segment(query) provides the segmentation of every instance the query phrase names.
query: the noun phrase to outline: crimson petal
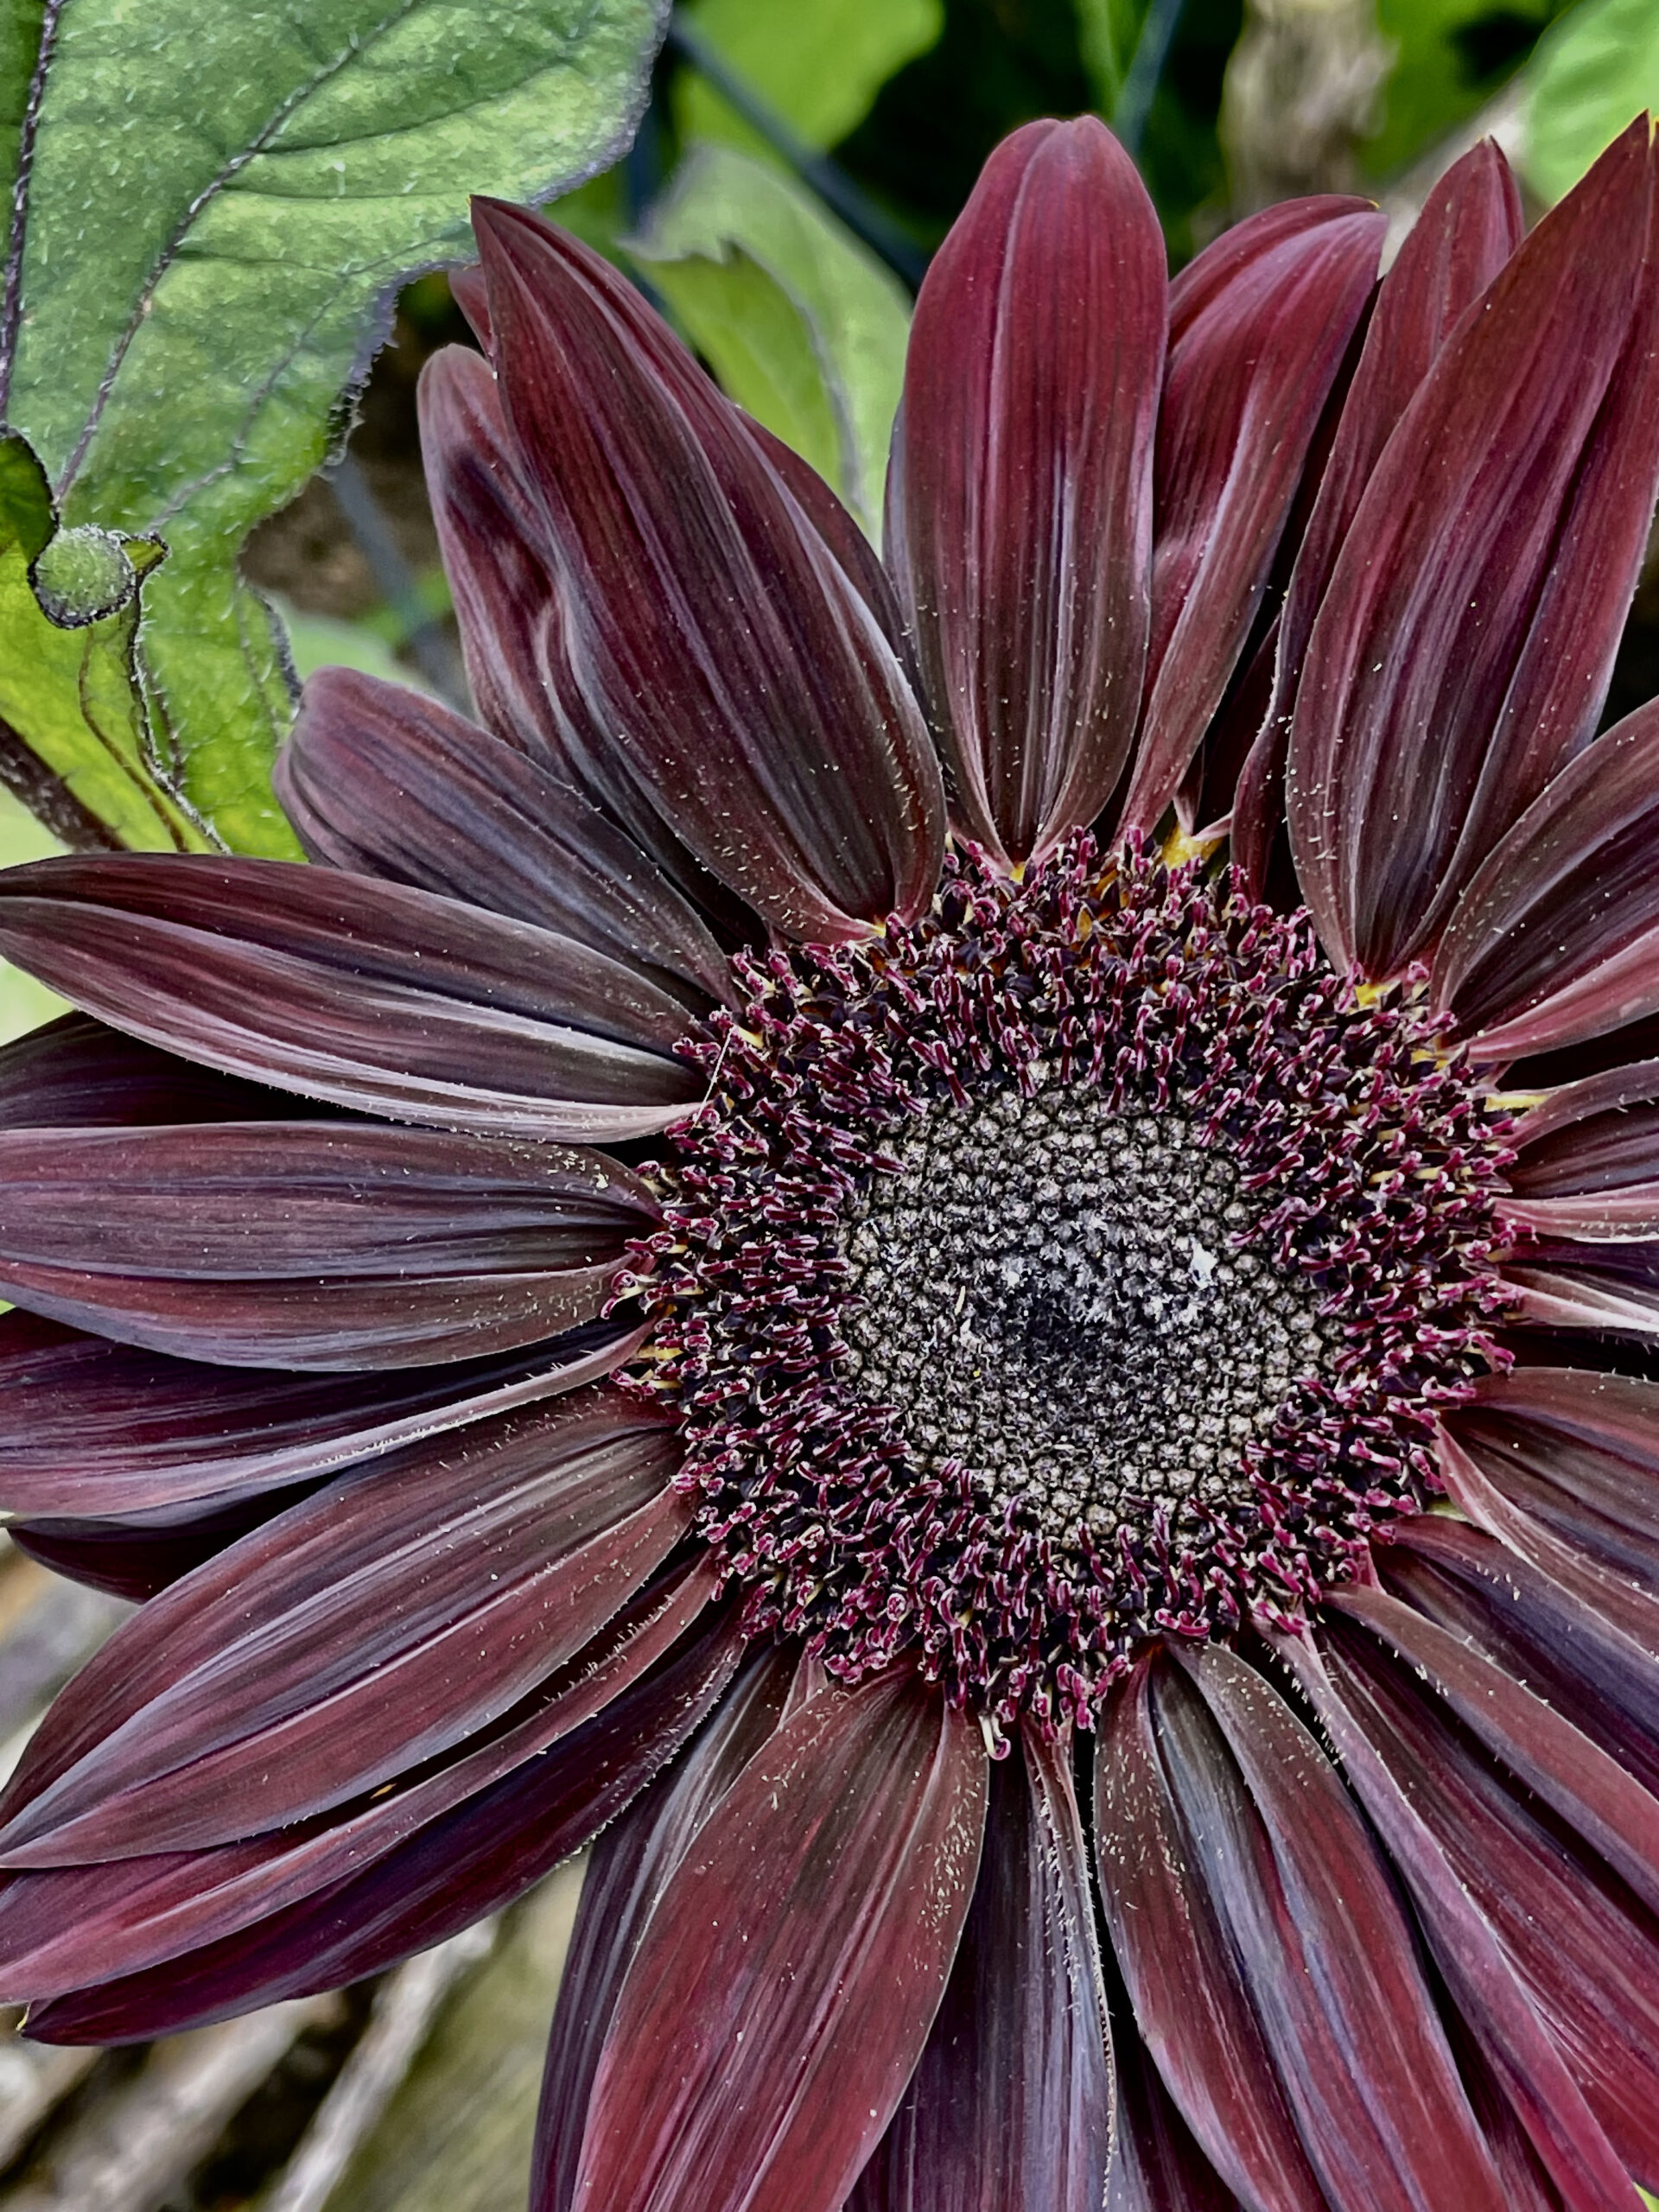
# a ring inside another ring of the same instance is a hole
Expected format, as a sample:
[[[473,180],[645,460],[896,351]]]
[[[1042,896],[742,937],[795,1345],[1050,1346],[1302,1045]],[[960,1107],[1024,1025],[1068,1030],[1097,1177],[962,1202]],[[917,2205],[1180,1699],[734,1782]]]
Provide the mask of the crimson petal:
[[[53,1516],[6,1522],[7,1536],[16,1548],[65,1579],[135,1603],[148,1599],[302,1498],[313,1485],[302,1485],[189,1508],[171,1508],[130,1517],[76,1518]]]
[[[847,2212],[1103,2212],[1111,2145],[1115,2088],[1086,1847],[1071,1775],[1070,1749],[1026,1729],[1020,1751],[993,1768],[981,1872],[950,1980],[915,2073],[887,2133],[848,2202]]]
[[[1514,1293],[1517,1317],[1525,1323],[1549,1330],[1647,1338],[1659,1338],[1659,1243],[1592,1246],[1542,1240],[1521,1248],[1520,1255],[1505,1262],[1501,1271],[1504,1285]]]
[[[599,257],[524,209],[480,200],[474,215],[487,278],[505,410],[546,516],[575,618],[569,642],[582,695],[637,780],[701,861],[778,928],[821,939],[857,937],[890,912],[912,919],[930,899],[942,857],[944,817],[938,772],[918,707],[882,629],[735,412],[633,290]]]
[[[1169,361],[1158,431],[1151,629],[1144,715],[1122,828],[1149,834],[1175,796],[1249,637],[1321,416],[1374,283],[1386,219],[1366,202],[1325,196],[1282,204],[1239,223],[1196,258],[1172,286]]]
[[[1586,1370],[1526,1367],[1489,1380],[1472,1402],[1447,1414],[1446,1427],[1502,1495],[1570,1546],[1659,1593],[1659,1385],[1631,1376]]]
[[[894,444],[889,546],[953,778],[956,810],[968,834],[1015,862],[1039,855],[1100,811],[1124,763],[1142,679],[1149,615],[1153,441],[1167,320],[1164,246],[1155,214],[1131,160],[1097,121],[1027,124],[998,147],[928,273],[918,301],[906,362],[902,435]]]
[[[416,1447],[328,1484],[162,1593],[106,1643],[50,1711],[0,1802],[0,1864],[59,1865],[214,1845],[307,1816],[408,1770],[491,1723],[580,1648],[641,1583],[684,1531],[688,1510],[666,1484],[678,1457],[675,1432],[604,1388],[468,1430],[460,1441]]]
[[[560,699],[548,691],[537,649],[543,629],[558,608],[552,549],[504,420],[496,381],[488,364],[467,347],[441,348],[423,367],[417,389],[423,458],[430,503],[456,615],[467,677],[478,713],[493,734],[559,773],[567,772]],[[474,296],[484,296],[482,271],[472,270]]]
[[[1229,1946],[1237,2002],[1247,2007],[1322,2193],[1313,2199],[1346,2212],[1375,2212],[1440,2201],[1501,2211],[1497,2180],[1459,2080],[1389,1875],[1328,1759],[1268,1683],[1230,1651],[1211,1645],[1179,1655],[1196,1692],[1166,1671],[1150,1679],[1157,1757],[1180,1855],[1160,1870],[1157,1882],[1199,1889]],[[1113,1937],[1137,1962],[1130,1980],[1138,2014],[1168,2083],[1212,2162],[1232,2177],[1195,2120],[1185,2069],[1173,2081],[1158,2041],[1193,2049],[1192,2024],[1170,2019],[1167,1997],[1142,2011],[1150,1928],[1128,1929],[1125,1894],[1107,1881]],[[1201,1954],[1190,1946],[1160,1962],[1163,1975],[1190,1975]],[[1183,2006],[1190,2013],[1209,1991],[1189,1981]],[[1237,2151],[1231,2166],[1249,2171]],[[1306,2202],[1302,2190],[1281,2201]]]
[[[1241,2212],[1239,2201],[1205,2160],[1140,2040],[1132,2033],[1117,2037],[1114,2052],[1117,2085],[1115,2137],[1106,2203],[1107,2212]]]
[[[594,2078],[627,1967],[666,1883],[709,1815],[779,1723],[792,1669],[789,1654],[776,1648],[753,1656],[673,1773],[608,1829],[594,1847],[561,1979],[547,2058],[533,2160],[531,2212],[570,2212]]]
[[[84,1334],[19,1310],[0,1316],[0,1389],[8,1418],[0,1439],[0,1503],[17,1513],[71,1516],[130,1514],[249,1497],[314,1480],[421,1438],[429,1438],[600,1379],[637,1351],[645,1331],[625,1321],[600,1322],[496,1358],[337,1376],[238,1370],[180,1361]]]
[[[831,487],[806,461],[760,423],[745,417],[746,425],[790,494],[872,612],[906,670],[913,688],[920,688],[913,664],[913,642],[906,628],[894,585],[874,546]]]
[[[164,1967],[60,1997],[29,2012],[29,2033],[37,2039],[69,2043],[122,2042],[170,2033],[262,2005],[356,1980],[437,1942],[508,1904],[611,1821],[695,1732],[733,1676],[743,1644],[728,1611],[712,1611],[667,1658],[542,1757],[531,1758],[372,1865],[249,1929],[175,1958]]]
[[[1278,638],[1270,703],[1238,783],[1233,807],[1231,853],[1255,896],[1261,894],[1282,804],[1284,766],[1293,709],[1313,622],[1364,488],[1396,423],[1458,320],[1512,253],[1524,230],[1519,193],[1507,162],[1494,142],[1484,140],[1453,165],[1431,192],[1382,285],[1287,588]]]
[[[149,855],[47,860],[8,870],[0,880],[0,951],[115,1027],[230,1073],[414,1122],[546,1137],[637,1136],[666,1127],[700,1092],[692,1071],[667,1056],[686,1027],[684,1006],[626,969],[560,936],[415,889],[289,862]]]
[[[1595,1611],[1659,1666],[1659,1596],[1632,1586],[1535,1521],[1491,1482],[1449,1432],[1442,1431],[1438,1440],[1438,1466],[1448,1496],[1467,1518],[1497,1538],[1510,1554]]]
[[[1659,1236],[1659,1060],[1607,1071],[1555,1091],[1520,1121],[1514,1137],[1518,1156],[1506,1175],[1511,1193],[1498,1201],[1502,1218],[1541,1234],[1620,1241]]]
[[[1370,1637],[1338,1618],[1328,1624],[1325,1660],[1346,1703],[1439,1845],[1452,1872],[1496,1936],[1625,2169],[1649,2184],[1659,2177],[1659,2008],[1652,1993],[1659,1979],[1659,1926],[1571,1829],[1550,1817],[1465,1730],[1451,1724],[1412,1669],[1387,1660]]]
[[[1566,766],[1520,818],[1471,879],[1436,954],[1431,991],[1435,1008],[1455,1020],[1476,1061],[1488,1064],[1554,1049],[1614,1029],[1659,1006],[1659,703],[1636,710]]]
[[[1230,1649],[1211,1644],[1177,1649],[1226,1741],[1266,1835],[1281,1902],[1229,1914],[1248,1948],[1246,1974],[1298,2113],[1304,2139],[1334,2205],[1414,2207],[1438,2200],[1499,2211],[1504,2201],[1457,2071],[1391,1876],[1326,1755],[1274,1688]]]
[[[1430,1947],[1468,2028],[1546,2168],[1564,2206],[1574,2212],[1638,2212],[1636,2194],[1495,1936],[1365,1728],[1360,1713],[1344,1701],[1313,1644],[1294,1636],[1274,1640],[1342,1762],[1349,1781],[1414,1903]],[[1368,1621],[1379,1607],[1411,1618],[1407,1609],[1378,1593],[1360,1590],[1353,1611]],[[1481,1686],[1513,1702],[1523,1694],[1488,1668]],[[1554,1719],[1535,1700],[1528,1722]],[[1467,1681],[1452,1639],[1441,1639],[1452,1648],[1450,1664]]]
[[[667,1568],[632,1598],[602,1630],[483,1740],[350,1808],[243,1842],[104,1864],[54,1867],[0,1877],[0,1981],[16,1995],[34,1999],[137,1973],[240,1932],[361,1873],[372,1862],[400,1852],[424,1830],[532,1761],[541,1761],[660,1664],[683,1642],[735,1652],[731,1606],[704,1620],[714,1575],[705,1558],[690,1567]]]
[[[1651,160],[1645,120],[1628,132],[1516,252],[1440,353],[1373,471],[1335,567],[1308,645],[1290,744],[1292,843],[1303,889],[1332,959],[1391,976],[1434,941],[1453,899],[1503,831],[1593,732],[1637,570],[1659,479],[1659,258],[1651,251]]]
[[[973,1890],[985,1812],[987,1763],[976,1726],[906,1670],[896,1670],[851,1692],[831,1688],[807,1700],[776,1732],[712,1814],[672,1875],[630,1965],[596,2073],[573,2206],[588,2212],[836,2212],[899,2100],[942,1995]]]
[[[247,1121],[293,1115],[292,1096],[220,1074],[137,1040],[84,1014],[69,1014],[0,1046],[0,1128],[118,1126],[218,1121]]]
[[[491,731],[580,792],[654,861],[660,873],[726,927],[734,943],[749,934],[747,912],[691,858],[578,692],[567,643],[573,613],[541,508],[525,480],[523,461],[506,426],[496,380],[487,364],[467,348],[451,346],[433,355],[423,368],[417,392],[426,477],[477,711]],[[476,324],[486,292],[481,270],[474,270],[467,311]]]
[[[596,805],[514,747],[409,689],[346,669],[326,669],[308,681],[296,726],[276,765],[276,794],[313,860],[410,885],[556,931],[654,981],[697,1013],[731,990],[727,962],[701,916]]]
[[[1353,1586],[1330,1592],[1327,1608],[1360,1624],[1435,1694],[1517,1778],[1601,1854],[1650,1908],[1659,1911],[1659,1802],[1568,1719],[1475,1648],[1382,1589]]]
[[[1424,1516],[1400,1526],[1376,1559],[1383,1586],[1430,1620],[1463,1638],[1565,1715],[1650,1792],[1659,1796],[1659,1659],[1636,1622],[1623,1626],[1597,1607],[1599,1596],[1618,1600],[1622,1586],[1603,1573],[1596,1584],[1574,1591],[1487,1532],[1446,1516]],[[1630,1585],[1623,1585],[1626,1604],[1644,1605],[1651,1625],[1652,1604]]]
[[[1172,1773],[1166,1708],[1171,1696],[1198,1704],[1183,1679],[1169,1680],[1164,1661],[1141,1661],[1116,1695],[1103,1720],[1096,1754],[1096,1838],[1106,1922],[1141,2035],[1185,2124],[1217,2173],[1247,2205],[1270,2204],[1279,2212],[1328,2212],[1328,2202],[1310,2164],[1209,1884],[1204,1878]],[[1217,1738],[1211,1752],[1217,1777],[1205,1795],[1218,1789],[1227,1758]],[[1154,1706],[1154,1671],[1162,1677]]]
[[[609,1157],[550,1146],[383,1125],[326,1122],[188,1125],[180,1128],[0,1132],[0,1289],[49,1316],[173,1355],[214,1363],[335,1370],[464,1359],[511,1350],[595,1317],[632,1238],[649,1229],[656,1206],[639,1178]]]

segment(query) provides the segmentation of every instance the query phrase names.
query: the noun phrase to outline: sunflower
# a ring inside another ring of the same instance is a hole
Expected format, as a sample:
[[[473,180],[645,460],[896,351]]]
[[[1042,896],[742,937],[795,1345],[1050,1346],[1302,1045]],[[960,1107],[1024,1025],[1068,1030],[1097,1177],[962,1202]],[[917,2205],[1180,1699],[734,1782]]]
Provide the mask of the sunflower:
[[[343,671],[312,680],[276,780],[312,866],[205,857],[69,856],[0,878],[0,948],[82,1009],[7,1050],[0,1075],[0,1483],[18,1543],[64,1572],[147,1600],[54,1707],[0,1802],[3,1986],[48,2040],[143,2037],[372,1972],[497,1908],[597,1837],[553,2031],[535,2173],[540,2212],[1539,2212],[1630,2207],[1659,2177],[1659,708],[1596,734],[1659,486],[1659,210],[1646,123],[1528,236],[1502,156],[1483,145],[1448,174],[1379,284],[1382,216],[1346,198],[1287,203],[1237,226],[1168,283],[1157,222],[1128,157],[1092,121],[1028,125],[997,150],[920,293],[890,473],[885,564],[806,465],[729,404],[617,273],[530,212],[486,201],[458,292],[483,347],[436,356],[422,391],[428,463],[479,719]]]

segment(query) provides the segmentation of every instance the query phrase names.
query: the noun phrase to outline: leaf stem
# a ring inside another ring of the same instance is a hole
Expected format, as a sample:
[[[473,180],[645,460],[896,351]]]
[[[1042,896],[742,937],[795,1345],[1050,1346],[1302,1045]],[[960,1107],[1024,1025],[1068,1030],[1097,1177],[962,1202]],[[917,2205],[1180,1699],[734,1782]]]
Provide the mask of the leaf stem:
[[[22,259],[27,226],[29,188],[40,115],[63,0],[47,0],[42,13],[40,42],[21,125],[4,277],[3,296],[0,298],[0,423],[5,420],[21,311]]]
[[[0,719],[0,782],[54,836],[73,851],[106,851],[120,849],[118,841],[75,796],[60,777],[38,757],[10,724]]]
[[[1148,115],[1182,12],[1183,0],[1151,0],[1112,116],[1111,125],[1121,143],[1133,156],[1139,155]]]

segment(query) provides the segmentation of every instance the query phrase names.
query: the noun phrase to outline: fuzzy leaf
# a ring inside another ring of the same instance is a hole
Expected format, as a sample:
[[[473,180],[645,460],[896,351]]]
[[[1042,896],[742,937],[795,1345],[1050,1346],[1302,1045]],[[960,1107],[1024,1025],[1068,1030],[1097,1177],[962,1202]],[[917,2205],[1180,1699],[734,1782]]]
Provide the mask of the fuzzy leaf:
[[[21,435],[0,435],[0,719],[38,756],[83,810],[124,842],[140,849],[202,849],[207,842],[189,817],[166,796],[167,770],[156,755],[133,656],[140,576],[160,556],[156,541],[125,539],[108,532],[58,532],[49,488],[37,457]]]
[[[874,536],[878,531],[889,436],[902,385],[910,308],[899,283],[814,199],[782,174],[728,148],[696,148],[632,247],[731,397],[810,463]]]
[[[1522,167],[1529,187],[1548,204],[1561,199],[1640,110],[1659,106],[1659,12],[1650,0],[1588,0],[1548,35],[1530,66]]]
[[[236,551],[251,524],[292,497],[336,437],[397,284],[415,269],[468,254],[467,192],[543,198],[606,165],[632,130],[665,11],[661,0],[314,0],[302,8],[247,9],[234,0],[0,0],[0,149],[18,143],[16,57],[41,19],[48,48],[38,68],[38,128],[21,131],[24,169],[0,332],[0,410],[41,456],[66,526],[164,537],[170,557],[144,588],[142,648],[156,745],[175,760],[181,793],[220,838],[235,849],[282,855],[295,849],[269,789],[269,766],[292,713],[286,658],[270,610],[235,574]],[[0,666],[27,650],[29,610],[0,599]],[[73,739],[77,773],[94,772],[96,741]],[[132,832],[103,799],[91,810],[124,839]]]

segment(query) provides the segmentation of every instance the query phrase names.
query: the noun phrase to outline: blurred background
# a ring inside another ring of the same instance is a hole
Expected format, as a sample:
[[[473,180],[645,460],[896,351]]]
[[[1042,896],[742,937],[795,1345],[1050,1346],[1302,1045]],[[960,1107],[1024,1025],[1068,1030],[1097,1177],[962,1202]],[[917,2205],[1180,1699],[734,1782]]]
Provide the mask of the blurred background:
[[[815,462],[874,532],[913,291],[993,145],[1027,118],[1094,111],[1109,121],[1141,164],[1177,269],[1241,214],[1308,191],[1361,191],[1382,201],[1402,232],[1435,176],[1478,135],[1493,134],[1517,166],[1533,215],[1560,196],[1637,109],[1659,104],[1659,0],[696,0],[677,11],[632,151],[550,210],[645,288],[734,397]],[[32,2047],[0,2013],[0,2212],[518,2212],[524,2202],[543,2046],[581,1877],[567,1867],[510,1914],[363,1988],[294,2003],[140,2050],[99,2054]],[[420,684],[464,705],[460,655],[421,473],[414,391],[423,361],[440,345],[471,342],[442,270],[421,277],[389,306],[389,331],[334,462],[247,543],[244,572],[283,612],[297,672],[340,661]],[[0,1773],[7,1770],[48,1700],[127,1610],[118,1599],[55,1581],[0,1541]],[[1621,656],[1609,719],[1659,690],[1659,575],[1651,559]],[[49,994],[0,963],[0,1039],[55,1012]],[[0,791],[0,865],[54,850],[51,836]]]

